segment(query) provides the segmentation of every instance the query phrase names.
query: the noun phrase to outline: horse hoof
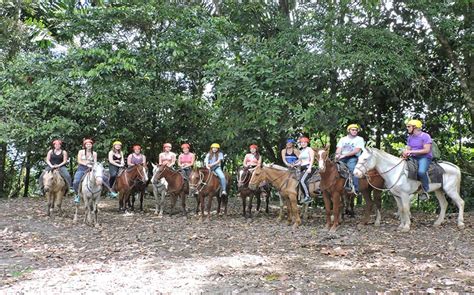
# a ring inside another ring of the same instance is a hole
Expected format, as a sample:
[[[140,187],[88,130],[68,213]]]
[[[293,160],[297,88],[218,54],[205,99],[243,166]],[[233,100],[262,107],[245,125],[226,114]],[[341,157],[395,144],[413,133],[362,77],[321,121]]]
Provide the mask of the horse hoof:
[[[405,232],[405,233],[410,231],[410,228],[408,227],[402,227],[401,229],[400,227],[400,232]]]
[[[96,228],[100,228],[101,227],[99,223],[97,223],[93,226]]]
[[[443,222],[436,222],[432,225],[435,227],[440,227],[442,223]]]
[[[334,226],[330,228],[329,233],[335,233],[338,227],[336,226]]]
[[[375,221],[374,226],[379,227],[381,226],[381,223],[380,222],[376,222]]]
[[[465,227],[464,223],[459,223],[458,226],[458,228],[462,230],[462,229],[466,228]]]

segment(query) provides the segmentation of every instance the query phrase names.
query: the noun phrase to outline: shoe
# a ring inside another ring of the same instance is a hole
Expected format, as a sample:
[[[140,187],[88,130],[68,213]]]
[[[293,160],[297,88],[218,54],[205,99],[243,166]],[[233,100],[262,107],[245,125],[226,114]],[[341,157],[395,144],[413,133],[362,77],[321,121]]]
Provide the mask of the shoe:
[[[222,195],[227,195],[227,192],[226,191],[222,191]]]
[[[80,202],[80,196],[78,195],[76,195],[74,199],[74,203],[79,204]]]
[[[429,194],[425,192],[422,193],[418,195],[419,200],[424,201],[428,200],[429,198]]]
[[[68,191],[70,194],[74,194],[75,192],[73,188],[71,186]]]
[[[312,200],[309,196],[305,196],[303,200],[301,201],[305,204],[308,204],[312,202]]]
[[[118,194],[117,192],[111,192],[113,191],[109,192],[109,195],[111,199],[113,199],[117,198]]]

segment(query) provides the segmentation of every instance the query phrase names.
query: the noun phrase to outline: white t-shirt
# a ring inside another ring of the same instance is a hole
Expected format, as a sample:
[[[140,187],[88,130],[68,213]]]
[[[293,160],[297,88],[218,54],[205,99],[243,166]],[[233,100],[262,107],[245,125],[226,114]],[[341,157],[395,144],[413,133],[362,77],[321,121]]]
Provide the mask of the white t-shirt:
[[[365,143],[363,138],[359,136],[354,137],[346,136],[342,138],[338,141],[337,148],[341,147],[341,155],[345,155],[352,152],[355,148],[359,148],[361,149],[364,147]],[[355,156],[359,156],[361,152],[360,152]]]

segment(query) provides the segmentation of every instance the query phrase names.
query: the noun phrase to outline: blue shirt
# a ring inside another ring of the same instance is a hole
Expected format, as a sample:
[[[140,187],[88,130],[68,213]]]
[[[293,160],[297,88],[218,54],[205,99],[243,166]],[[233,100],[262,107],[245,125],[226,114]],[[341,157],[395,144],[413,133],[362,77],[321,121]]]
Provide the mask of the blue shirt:
[[[211,153],[207,153],[204,161],[206,165],[207,164],[211,165],[213,164],[219,160],[223,161],[223,156],[222,152],[218,152],[218,156],[216,158],[213,154],[212,158],[210,154]]]

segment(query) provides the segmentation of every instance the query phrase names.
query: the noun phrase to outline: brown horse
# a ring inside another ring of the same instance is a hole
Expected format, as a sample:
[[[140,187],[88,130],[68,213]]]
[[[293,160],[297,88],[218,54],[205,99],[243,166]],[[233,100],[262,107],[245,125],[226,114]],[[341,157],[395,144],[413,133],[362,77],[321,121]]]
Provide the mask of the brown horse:
[[[301,223],[301,221],[297,204],[297,194],[298,180],[296,180],[286,168],[276,165],[265,165],[261,167],[257,166],[250,180],[249,185],[249,189],[256,189],[261,182],[266,181],[270,183],[278,190],[280,195],[283,199],[287,206],[288,214],[288,226],[292,223],[294,228],[298,227]]]
[[[343,198],[346,193],[345,188],[345,184],[346,180],[340,176],[335,163],[329,159],[329,145],[325,149],[315,149],[315,157],[318,161],[319,165],[321,179],[320,186],[323,196],[326,214],[326,224],[325,228],[331,232],[335,232],[339,225],[342,214],[342,208],[344,204]],[[334,220],[331,227],[331,204]]]
[[[43,174],[43,182],[44,190],[48,204],[47,205],[47,215],[51,217],[51,212],[57,207],[59,215],[62,215],[62,207],[61,209],[62,201],[68,188],[66,182],[60,174],[58,169],[53,169]]]
[[[362,219],[362,224],[366,225],[369,223],[373,205],[375,202],[376,208],[376,219],[374,225],[376,226],[380,226],[381,218],[381,201],[382,191],[378,189],[383,189],[385,185],[385,181],[375,169],[368,172],[365,178],[359,179],[359,189],[363,196],[366,203],[364,210],[364,215]],[[371,196],[373,191],[373,201]]]
[[[202,220],[204,217],[205,198],[208,197],[207,210],[208,214],[207,219],[210,220],[211,216],[211,209],[213,197],[216,196],[218,201],[217,214],[220,214],[221,205],[225,206],[224,207],[224,214],[226,217],[227,213],[228,195],[221,195],[220,189],[220,182],[218,177],[207,168],[200,168],[198,169],[193,169],[190,175],[189,180],[189,195],[196,194],[197,192],[197,204],[196,213],[200,212],[199,211],[199,205],[201,210],[201,215],[199,219]],[[230,188],[230,183],[231,179],[229,174],[225,172],[226,179],[228,184],[228,188]]]
[[[143,199],[147,181],[148,179],[147,174],[147,170],[144,166],[140,165],[136,165],[126,169],[120,174],[116,179],[114,186],[115,190],[119,193],[119,210],[123,211],[127,210],[127,204],[133,212],[134,207],[135,197],[133,196],[136,192],[140,194],[140,210],[143,211]],[[130,196],[132,196],[132,202],[130,205]]]
[[[269,211],[269,205],[270,189],[267,185],[263,187],[259,187],[255,190],[251,190],[248,186],[254,170],[247,167],[243,167],[238,169],[237,173],[238,191],[242,200],[243,216],[247,219],[246,209],[246,205],[247,197],[249,198],[248,209],[248,217],[252,218],[252,208],[253,198],[255,197],[257,201],[257,207],[256,209],[259,213],[261,204],[261,197],[264,197],[266,201],[266,206],[265,211],[268,215]]]
[[[175,171],[166,165],[157,166],[153,164],[154,170],[157,168],[156,173],[153,177],[152,182],[153,183],[159,182],[159,179],[164,178],[168,184],[167,193],[171,195],[171,204],[170,215],[172,215],[178,198],[179,197],[181,198],[182,206],[182,211],[183,215],[187,216],[186,205],[186,197],[189,192],[189,187],[188,183],[180,172]]]

